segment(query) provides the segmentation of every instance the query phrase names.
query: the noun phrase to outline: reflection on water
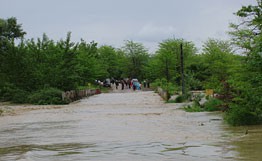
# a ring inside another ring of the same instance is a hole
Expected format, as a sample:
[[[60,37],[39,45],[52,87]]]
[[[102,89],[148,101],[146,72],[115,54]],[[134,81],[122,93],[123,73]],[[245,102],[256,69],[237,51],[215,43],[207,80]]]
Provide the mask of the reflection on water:
[[[259,160],[261,157],[262,142],[261,138],[262,130],[261,126],[248,127],[248,134],[244,135],[247,127],[230,127],[224,124],[219,113],[187,113],[181,110],[177,109],[178,106],[164,104],[157,94],[150,92],[135,92],[117,93],[101,94],[58,109],[48,109],[29,111],[17,116],[6,116],[0,118],[0,161],[4,160],[35,161],[55,161],[59,160],[68,161],[74,160],[83,161],[87,160],[108,161],[114,161],[118,160],[133,161],[137,160],[142,161],[177,160],[211,161],[230,160]]]

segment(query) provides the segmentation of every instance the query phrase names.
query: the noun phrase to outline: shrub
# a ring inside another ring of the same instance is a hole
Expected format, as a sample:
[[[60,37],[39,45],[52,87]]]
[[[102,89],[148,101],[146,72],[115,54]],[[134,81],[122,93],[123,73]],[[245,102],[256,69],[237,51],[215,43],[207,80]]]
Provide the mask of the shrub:
[[[151,87],[154,88],[160,87],[161,86],[161,82],[160,79],[156,79],[155,81],[151,83]]]
[[[228,123],[234,126],[245,125],[252,125],[261,123],[261,116],[258,116],[255,112],[251,112],[248,107],[244,106],[234,105],[226,112],[225,119]]]
[[[62,91],[58,89],[54,88],[46,88],[35,92],[29,96],[29,102],[33,104],[45,105],[50,104],[66,104],[67,102],[62,100]]]
[[[28,98],[29,92],[19,89],[16,89],[13,94],[11,101],[14,103],[28,103]]]
[[[239,97],[237,101],[231,104],[229,110],[227,111],[226,112],[225,118],[228,123],[235,126],[242,125],[249,125],[262,124],[262,110],[261,89],[257,88],[256,90],[252,89],[250,89],[247,91],[243,92],[242,97]]]
[[[204,111],[203,108],[200,107],[202,106],[198,106],[194,104],[191,106],[190,105],[185,107],[184,108],[186,112],[203,112]]]
[[[167,103],[177,103],[175,100],[171,99],[170,99],[165,102]]]
[[[16,88],[13,84],[7,83],[6,83],[0,91],[1,102],[2,101],[11,101],[16,89]]]
[[[188,99],[192,96],[190,95],[192,94],[188,93],[184,95],[178,95],[175,100],[176,103],[181,103],[187,101],[188,101]]]
[[[167,81],[164,77],[163,79],[159,80],[161,79],[156,79],[152,84],[151,82],[151,87],[156,89],[157,87],[161,87],[163,90],[168,91],[170,95],[172,95],[178,91],[180,90],[179,87],[172,83]]]
[[[185,101],[187,99],[182,95],[178,95],[175,99],[175,103],[181,103]]]
[[[224,102],[220,100],[215,98],[210,98],[206,103],[205,101],[204,107],[205,111],[220,111],[221,109],[221,107],[223,103]]]
[[[184,108],[186,110],[184,111],[191,112],[195,112],[212,111],[219,111],[222,109],[220,108],[223,103],[221,100],[213,98],[211,98],[202,106],[201,104],[200,106],[199,99],[203,98],[202,97],[202,96],[200,97],[196,97],[194,101],[193,100],[193,104],[192,106],[188,106]]]
[[[7,83],[7,85],[6,83],[2,90],[0,90],[1,101],[10,101],[14,103],[25,103],[29,100],[28,99],[29,92],[26,91],[18,88],[16,87],[12,84]]]

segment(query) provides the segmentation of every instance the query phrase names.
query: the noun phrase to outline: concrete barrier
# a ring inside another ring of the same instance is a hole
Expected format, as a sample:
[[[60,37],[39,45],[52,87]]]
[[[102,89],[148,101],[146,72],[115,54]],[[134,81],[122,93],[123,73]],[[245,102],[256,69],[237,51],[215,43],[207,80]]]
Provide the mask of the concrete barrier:
[[[100,89],[87,89],[85,90],[75,90],[67,91],[62,93],[62,99],[65,101],[69,102],[69,103],[83,98],[86,97],[93,96],[91,95],[99,94],[101,93]]]

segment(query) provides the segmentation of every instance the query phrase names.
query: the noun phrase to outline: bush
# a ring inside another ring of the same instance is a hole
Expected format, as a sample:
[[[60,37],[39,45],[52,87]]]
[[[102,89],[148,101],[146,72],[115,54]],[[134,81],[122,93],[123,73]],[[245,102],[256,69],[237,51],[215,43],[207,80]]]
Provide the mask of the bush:
[[[46,88],[35,92],[29,96],[29,102],[33,104],[43,105],[52,104],[66,104],[67,102],[62,100],[62,91],[58,89],[54,88]]]
[[[261,116],[259,116],[255,113],[250,111],[248,107],[244,106],[240,106],[234,105],[226,112],[225,119],[228,123],[234,126],[245,125],[250,125],[261,124]]]
[[[249,125],[262,124],[262,102],[261,98],[262,98],[261,92],[261,88],[257,88],[255,89],[249,89],[249,90],[242,93],[242,97],[238,97],[237,101],[231,104],[229,109],[226,113],[225,118],[228,123],[235,126],[242,125]]]
[[[18,89],[14,91],[13,96],[11,100],[13,103],[28,103],[28,100],[29,92],[22,90]]]
[[[14,103],[25,103],[29,100],[28,99],[29,92],[26,91],[18,88],[13,85],[8,83],[7,85],[6,83],[2,90],[0,90],[1,101],[10,101]]]
[[[175,103],[181,103],[187,101],[188,101],[188,100],[191,96],[191,95],[189,92],[188,94],[182,95],[177,96],[175,100]]]
[[[161,87],[163,90],[168,91],[170,95],[172,95],[178,91],[180,90],[179,87],[172,83],[167,81],[165,78],[160,79],[162,80],[158,79],[155,80],[155,81],[151,83],[151,87],[156,89],[157,87]]]
[[[195,112],[212,111],[220,111],[221,109],[221,105],[224,103],[220,100],[215,98],[210,98],[207,102],[206,101],[204,105],[200,105],[200,103],[199,103],[202,97],[203,99],[203,96],[201,95],[196,95],[195,99],[193,100],[193,104],[192,106],[188,106],[184,108],[186,110],[184,111],[191,112]]]
[[[203,112],[204,110],[204,109],[200,107],[202,106],[198,106],[194,104],[192,106],[188,106],[184,107],[185,111],[188,112]]]
[[[17,89],[13,84],[7,83],[6,83],[0,91],[1,102],[2,101],[11,101],[16,89]]]
[[[204,110],[207,111],[220,111],[221,109],[221,107],[223,103],[224,102],[220,100],[215,98],[211,98],[206,102],[205,102],[204,106]]]
[[[178,95],[175,99],[175,103],[181,103],[185,101],[187,99],[182,95]]]

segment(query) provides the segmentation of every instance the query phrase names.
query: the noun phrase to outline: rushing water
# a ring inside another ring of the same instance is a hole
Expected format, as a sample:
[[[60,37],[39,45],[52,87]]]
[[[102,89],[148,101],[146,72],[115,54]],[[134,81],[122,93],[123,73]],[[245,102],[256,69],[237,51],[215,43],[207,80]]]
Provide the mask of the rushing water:
[[[109,93],[94,96],[69,105],[62,108],[46,109],[27,111],[15,116],[8,116],[0,117],[0,161],[10,161],[14,160],[23,161],[84,161],[88,160],[101,161],[166,161],[170,160],[187,161],[254,160],[261,160],[262,156],[261,152],[262,148],[262,126],[232,128],[224,124],[219,113],[187,113],[178,109],[178,105],[164,104],[158,95],[150,91],[146,92],[137,91],[133,92],[129,91],[124,93]],[[244,133],[248,130],[248,134]]]

